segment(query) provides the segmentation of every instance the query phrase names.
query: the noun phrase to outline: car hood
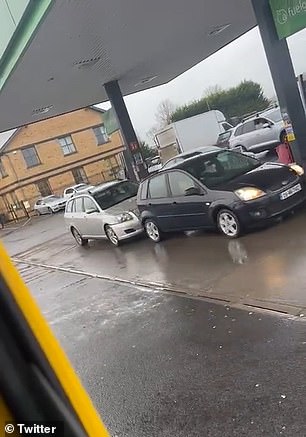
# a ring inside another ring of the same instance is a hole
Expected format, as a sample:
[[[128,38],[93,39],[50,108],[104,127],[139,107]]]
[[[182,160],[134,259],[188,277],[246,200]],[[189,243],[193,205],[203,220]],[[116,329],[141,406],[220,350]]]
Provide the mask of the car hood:
[[[255,169],[237,177],[234,179],[215,188],[219,190],[233,191],[239,188],[250,186],[256,187],[266,192],[276,191],[284,187],[293,181],[297,180],[297,176],[295,172],[285,165],[274,163],[265,163]]]
[[[123,201],[107,209],[106,211],[111,214],[115,215],[120,214],[127,211],[132,211],[137,210],[137,206],[136,202],[137,196],[130,198]]]

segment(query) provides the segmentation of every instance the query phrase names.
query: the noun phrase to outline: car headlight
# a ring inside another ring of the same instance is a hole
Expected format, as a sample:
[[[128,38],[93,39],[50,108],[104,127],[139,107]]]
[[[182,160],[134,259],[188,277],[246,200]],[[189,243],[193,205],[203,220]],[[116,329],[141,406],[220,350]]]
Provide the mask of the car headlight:
[[[296,164],[290,164],[289,167],[299,176],[303,176],[304,174],[304,170],[300,165]]]
[[[128,221],[133,220],[133,216],[129,212],[125,212],[117,216],[119,223],[122,223]]]
[[[235,194],[243,201],[245,201],[254,200],[263,196],[266,194],[265,192],[255,187],[245,187],[235,191]]]

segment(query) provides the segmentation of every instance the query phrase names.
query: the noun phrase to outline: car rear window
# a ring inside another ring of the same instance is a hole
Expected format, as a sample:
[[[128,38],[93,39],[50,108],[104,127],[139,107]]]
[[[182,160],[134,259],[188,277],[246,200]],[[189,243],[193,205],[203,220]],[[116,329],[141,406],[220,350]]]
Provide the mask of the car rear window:
[[[109,208],[124,201],[137,195],[138,188],[138,184],[128,181],[124,181],[107,188],[103,189],[100,191],[94,193],[93,197],[100,207],[104,210]]]

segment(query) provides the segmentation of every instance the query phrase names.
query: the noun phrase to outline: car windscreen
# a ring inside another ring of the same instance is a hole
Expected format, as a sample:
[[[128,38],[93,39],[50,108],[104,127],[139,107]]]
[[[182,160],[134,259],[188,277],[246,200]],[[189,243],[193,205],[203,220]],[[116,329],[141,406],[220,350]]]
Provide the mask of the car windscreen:
[[[137,195],[138,188],[138,184],[129,181],[125,181],[100,191],[93,194],[93,196],[96,201],[103,210],[107,209],[125,200]]]
[[[186,171],[204,184],[207,188],[215,188],[231,180],[260,166],[261,164],[258,160],[247,156],[240,153],[227,150],[207,155],[204,155],[195,159],[186,162],[179,166],[180,168]]]

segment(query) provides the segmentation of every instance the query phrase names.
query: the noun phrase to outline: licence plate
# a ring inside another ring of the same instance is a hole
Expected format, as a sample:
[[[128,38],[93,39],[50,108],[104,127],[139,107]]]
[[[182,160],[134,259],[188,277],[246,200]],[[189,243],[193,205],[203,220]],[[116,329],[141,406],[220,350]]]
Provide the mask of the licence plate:
[[[284,200],[290,197],[298,192],[302,190],[301,184],[298,184],[294,186],[285,191],[280,194],[280,200]]]

